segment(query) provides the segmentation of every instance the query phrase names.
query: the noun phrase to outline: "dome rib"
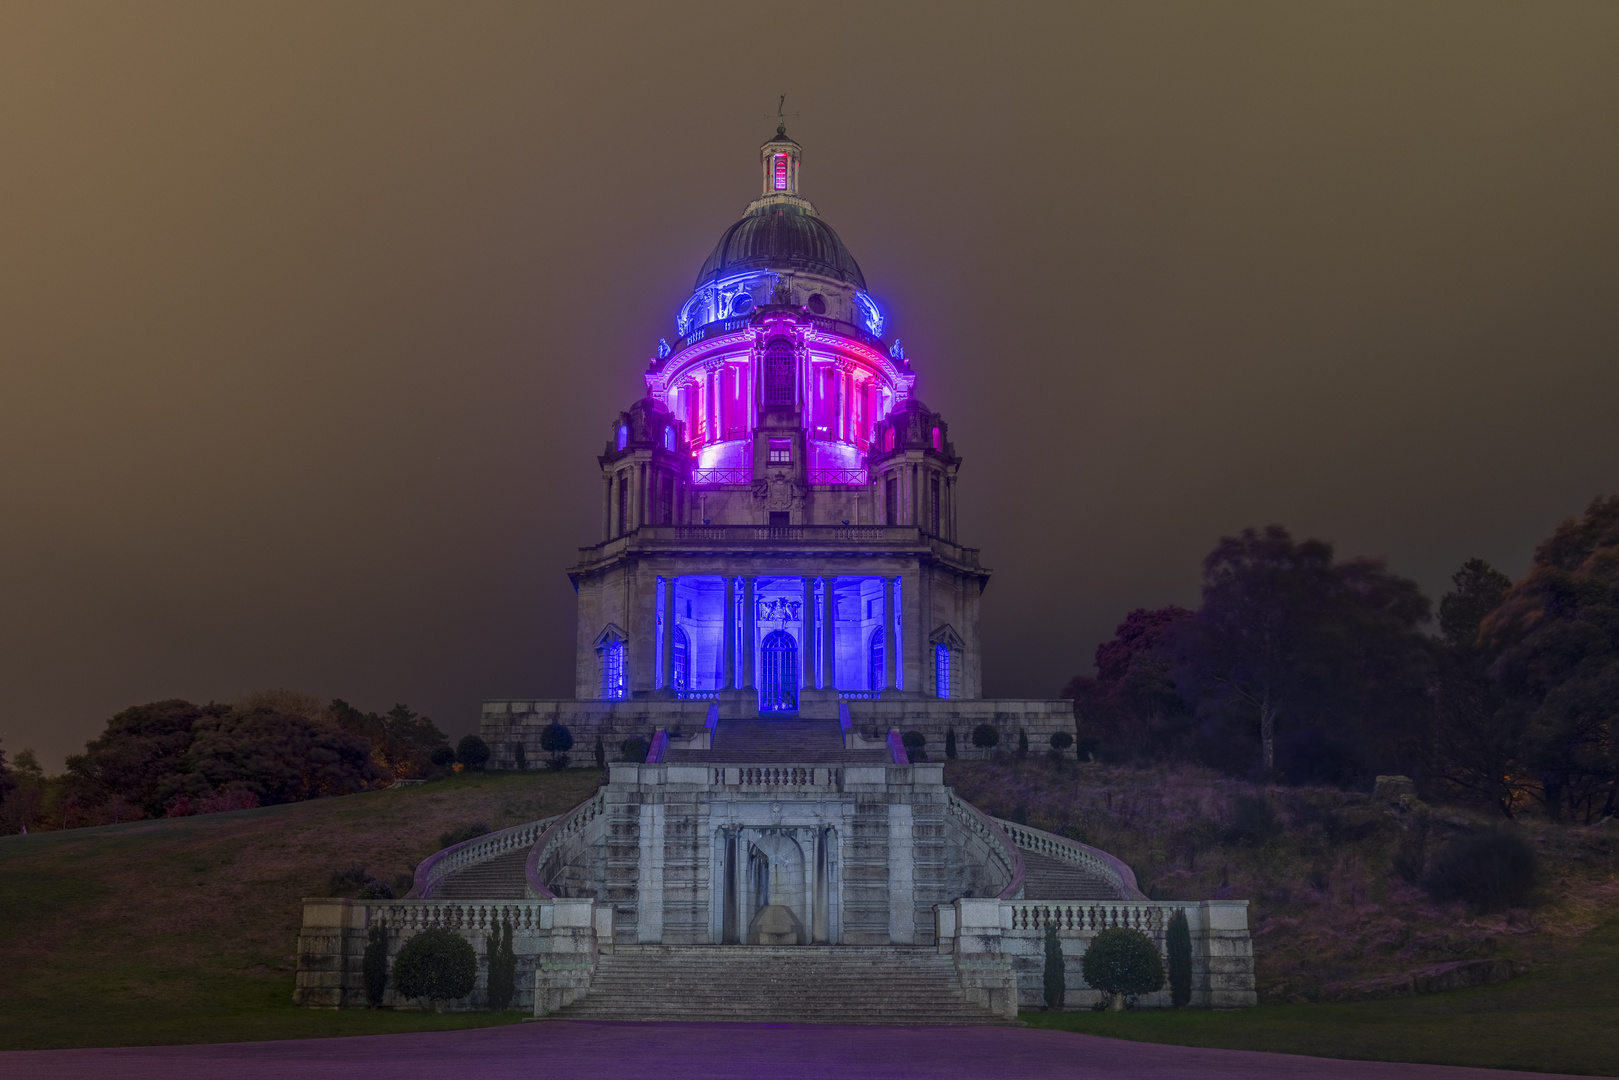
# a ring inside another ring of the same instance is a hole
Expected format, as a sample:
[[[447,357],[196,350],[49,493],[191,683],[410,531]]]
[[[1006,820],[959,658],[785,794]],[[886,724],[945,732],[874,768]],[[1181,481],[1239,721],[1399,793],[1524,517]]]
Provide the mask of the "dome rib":
[[[695,287],[699,288],[710,281],[733,273],[764,269],[812,273],[851,282],[863,291],[866,287],[860,267],[832,228],[818,217],[777,206],[769,206],[734,223],[725,231],[700,271]]]

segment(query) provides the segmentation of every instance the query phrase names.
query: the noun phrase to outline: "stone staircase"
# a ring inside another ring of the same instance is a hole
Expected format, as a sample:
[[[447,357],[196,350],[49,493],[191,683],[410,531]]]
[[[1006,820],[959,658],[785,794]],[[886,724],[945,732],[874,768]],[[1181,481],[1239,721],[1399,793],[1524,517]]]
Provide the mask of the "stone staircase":
[[[1116,900],[1120,897],[1114,887],[1103,879],[1080,868],[1027,849],[1021,849],[1026,871],[1023,897],[1027,900]]]
[[[924,947],[803,947],[622,945],[599,957],[588,995],[555,1013],[568,1019],[666,1021],[719,1021],[918,1025],[1005,1024],[964,995],[951,957]]]
[[[526,897],[525,863],[528,853],[527,848],[508,852],[491,859],[464,867],[440,882],[430,895],[432,900],[476,901],[491,900],[520,900]]]

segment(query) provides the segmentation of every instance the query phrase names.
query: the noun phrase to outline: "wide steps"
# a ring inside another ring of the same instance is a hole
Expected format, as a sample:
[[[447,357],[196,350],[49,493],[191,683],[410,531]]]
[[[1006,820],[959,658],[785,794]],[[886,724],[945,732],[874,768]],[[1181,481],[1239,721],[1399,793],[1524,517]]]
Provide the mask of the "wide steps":
[[[618,946],[613,953],[600,955],[589,995],[558,1012],[560,1016],[583,1019],[712,1021],[721,1020],[927,1025],[997,1023],[997,1018],[965,997],[950,957],[925,948],[866,947]]]
[[[884,749],[844,749],[842,728],[837,720],[784,719],[726,720],[718,724],[709,750],[670,749],[666,761],[744,764],[794,764],[799,765],[873,763],[889,761],[889,752]]]
[[[525,866],[529,848],[523,848],[462,868],[438,884],[431,894],[431,899],[465,901],[496,900],[521,900],[527,897]]]
[[[785,720],[729,720],[718,723],[713,739],[712,749],[751,752],[770,750],[811,750],[834,751],[843,749],[842,731],[838,721]]]
[[[1024,848],[1021,852],[1025,865],[1024,900],[1117,900],[1119,896],[1115,888],[1105,880],[1080,868]]]

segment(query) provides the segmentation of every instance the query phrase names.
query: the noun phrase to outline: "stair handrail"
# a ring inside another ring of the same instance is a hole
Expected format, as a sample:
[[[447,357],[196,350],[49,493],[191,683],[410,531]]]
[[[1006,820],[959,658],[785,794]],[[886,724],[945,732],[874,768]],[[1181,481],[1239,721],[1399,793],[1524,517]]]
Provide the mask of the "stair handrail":
[[[554,816],[480,835],[439,850],[418,864],[413,875],[413,886],[403,899],[430,899],[433,890],[447,877],[464,868],[499,856],[519,847],[532,845],[558,817]]]
[[[996,899],[1013,899],[1020,893],[1024,885],[1026,874],[1025,862],[1018,847],[995,819],[960,797],[952,790],[947,789],[948,800],[947,805],[957,817],[999,849],[1009,869],[1010,879],[1007,885],[996,895]]]
[[[553,819],[531,848],[525,862],[525,877],[529,886],[540,898],[555,899],[556,895],[541,878],[540,870],[548,848],[556,841],[569,838],[587,826],[589,822],[601,813],[605,805],[605,789],[599,788],[594,794],[566,813]]]
[[[1121,860],[1106,852],[1074,840],[1027,826],[997,818],[997,822],[1017,846],[1074,866],[1102,879],[1116,889],[1121,900],[1144,901],[1148,899],[1140,889],[1133,869]]]

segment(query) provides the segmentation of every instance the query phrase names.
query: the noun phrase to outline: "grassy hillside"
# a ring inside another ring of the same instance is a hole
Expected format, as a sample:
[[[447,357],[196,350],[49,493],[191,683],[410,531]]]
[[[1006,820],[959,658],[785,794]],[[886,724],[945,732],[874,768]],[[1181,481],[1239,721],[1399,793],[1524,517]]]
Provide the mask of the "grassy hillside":
[[[1380,802],[1371,796],[1328,789],[1263,788],[1196,769],[1126,769],[1033,757],[949,764],[946,781],[986,811],[1050,830],[1065,829],[1131,863],[1144,888],[1165,899],[1249,898],[1260,1008],[1242,1013],[1027,1014],[1034,1024],[1153,1041],[1351,1057],[1619,1075],[1619,886],[1619,821],[1589,826],[1554,825],[1534,816],[1519,825],[1536,850],[1541,874],[1533,907],[1479,916],[1463,905],[1435,903],[1424,890],[1402,879],[1394,865],[1490,819],[1447,808]],[[1528,973],[1501,985],[1415,997],[1387,998],[1389,978],[1429,964],[1500,956],[1525,966]]]
[[[360,863],[385,880],[438,849],[439,834],[479,820],[496,829],[561,812],[589,796],[601,773],[582,769],[559,774],[463,775],[434,784],[234,812],[0,838],[0,1049],[248,1040],[477,1026],[517,1019],[519,1015],[306,1011],[291,1004],[301,897],[325,894],[330,873]]]
[[[1349,793],[1288,789],[1259,793],[1250,786],[1199,772],[1126,770],[1032,759],[951,764],[951,785],[991,812],[1053,829],[1065,826],[1131,862],[1149,888],[1170,898],[1249,897],[1263,1005],[1242,1013],[1025,1014],[1032,1024],[1149,1041],[1320,1054],[1605,1074],[1619,1073],[1619,826],[1563,827],[1529,823],[1546,874],[1535,910],[1485,917],[1433,903],[1390,871],[1390,862],[1412,830],[1410,814]],[[601,774],[575,769],[561,774],[465,775],[433,784],[255,810],[0,838],[0,1048],[149,1044],[325,1036],[474,1026],[515,1021],[520,1014],[300,1010],[290,1004],[301,896],[324,894],[330,874],[358,863],[385,880],[437,849],[439,834],[479,820],[495,829],[559,812],[586,798]],[[1528,974],[1499,986],[1395,1000],[1333,1001],[1364,992],[1367,981],[1422,964],[1492,954],[1533,965]],[[1244,827],[1238,799],[1264,795],[1273,811],[1272,831]]]

